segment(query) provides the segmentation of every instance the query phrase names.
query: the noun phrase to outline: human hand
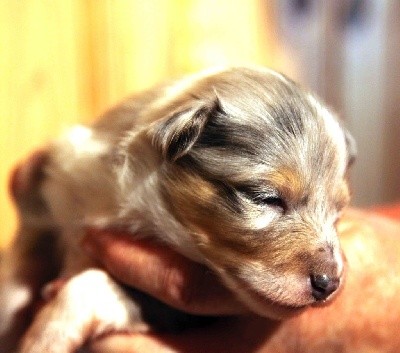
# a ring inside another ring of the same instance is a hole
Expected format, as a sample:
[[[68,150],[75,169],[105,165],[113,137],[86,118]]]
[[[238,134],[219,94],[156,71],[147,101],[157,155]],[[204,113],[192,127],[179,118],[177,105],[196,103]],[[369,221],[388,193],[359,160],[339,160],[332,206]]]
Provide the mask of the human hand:
[[[204,352],[204,339],[214,347],[215,351],[222,352],[243,352],[243,325],[251,327],[250,323],[254,320],[258,321],[261,319],[245,315],[240,318],[231,316],[235,314],[244,314],[249,311],[233,297],[231,292],[222,285],[217,277],[204,266],[193,262],[164,246],[147,240],[133,240],[132,235],[110,231],[103,231],[91,229],[88,232],[83,244],[92,257],[98,261],[116,278],[125,284],[139,289],[176,308],[192,314],[209,315],[219,315],[228,316],[217,323],[201,330],[186,331],[184,335],[124,334],[114,334],[95,341],[91,346],[91,351],[96,353],[115,352],[167,352],[176,351]],[[226,343],[228,336],[238,337],[238,342],[234,343],[234,347],[227,348]],[[248,348],[249,341],[257,341],[256,330],[249,330],[248,335],[252,337],[246,343]]]
[[[268,351],[264,351],[264,346],[265,342],[279,326],[279,322],[274,322],[254,316],[237,316],[223,319],[215,324],[199,329],[185,331],[183,334],[143,334],[139,333],[127,334],[114,334],[99,339],[93,342],[90,346],[90,353],[173,353],[250,353],[272,353],[290,353],[285,350],[280,351],[277,347],[282,346],[282,341],[270,343],[274,348],[267,347]]]
[[[131,234],[91,229],[87,233],[83,245],[93,258],[101,263],[110,274],[125,284],[140,290],[175,308],[192,314],[209,315],[228,315],[239,314],[248,312],[244,305],[238,302],[233,295],[207,267],[193,262],[163,245],[147,240],[134,240]]]

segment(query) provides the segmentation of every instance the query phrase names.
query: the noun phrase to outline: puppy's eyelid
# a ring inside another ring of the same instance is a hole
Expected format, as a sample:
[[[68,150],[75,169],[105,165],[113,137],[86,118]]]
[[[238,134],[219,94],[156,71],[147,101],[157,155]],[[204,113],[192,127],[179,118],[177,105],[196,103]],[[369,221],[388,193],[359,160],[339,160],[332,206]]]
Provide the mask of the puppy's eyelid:
[[[264,205],[268,205],[267,206],[279,208],[285,211],[287,210],[287,206],[286,203],[281,197],[277,196],[267,196],[258,201]]]
[[[264,206],[269,207],[278,208],[282,210],[282,212],[286,212],[288,206],[286,202],[282,196],[276,191],[271,190],[267,191],[260,191],[259,188],[254,189],[252,188],[244,187],[240,188],[240,192],[248,199],[253,203],[259,206]]]

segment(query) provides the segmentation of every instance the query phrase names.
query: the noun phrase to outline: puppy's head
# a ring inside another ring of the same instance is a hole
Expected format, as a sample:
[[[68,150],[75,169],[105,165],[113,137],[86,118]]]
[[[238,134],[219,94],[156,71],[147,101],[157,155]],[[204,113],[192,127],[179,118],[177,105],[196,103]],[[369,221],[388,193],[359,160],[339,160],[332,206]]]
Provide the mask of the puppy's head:
[[[205,262],[218,273],[224,282],[252,309],[259,314],[274,318],[284,317],[312,304],[327,301],[342,283],[343,259],[335,227],[342,210],[350,200],[346,177],[347,169],[353,158],[353,144],[351,138],[327,109],[320,104],[311,94],[303,91],[293,82],[281,75],[267,70],[237,68],[199,78],[188,85],[168,103],[175,111],[171,116],[155,124],[152,131],[153,142],[164,158],[160,187],[172,213],[188,229]]]

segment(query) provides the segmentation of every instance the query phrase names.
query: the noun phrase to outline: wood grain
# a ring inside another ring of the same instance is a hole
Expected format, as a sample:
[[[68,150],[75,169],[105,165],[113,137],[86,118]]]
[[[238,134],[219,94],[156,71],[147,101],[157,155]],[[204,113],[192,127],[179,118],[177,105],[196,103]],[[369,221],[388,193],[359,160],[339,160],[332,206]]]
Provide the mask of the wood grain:
[[[260,63],[282,69],[285,63],[280,50],[271,8],[260,0],[222,0],[217,2],[210,0],[150,0],[146,1],[138,0],[2,0],[0,4],[0,211],[2,218],[0,225],[0,247],[9,244],[16,226],[16,216],[7,193],[7,185],[10,171],[16,163],[71,124],[89,121],[107,107],[130,93],[150,86],[163,79],[174,77],[213,65],[245,63]]]

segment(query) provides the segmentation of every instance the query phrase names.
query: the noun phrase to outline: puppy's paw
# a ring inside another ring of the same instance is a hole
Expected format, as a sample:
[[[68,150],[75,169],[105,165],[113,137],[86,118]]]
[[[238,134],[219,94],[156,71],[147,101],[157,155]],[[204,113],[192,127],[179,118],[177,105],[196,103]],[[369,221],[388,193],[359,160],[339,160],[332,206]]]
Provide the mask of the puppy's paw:
[[[111,332],[142,329],[140,311],[121,289],[104,271],[91,269],[73,277],[60,288],[51,288],[51,294],[55,295],[44,307],[39,313],[23,339],[20,348],[20,353],[72,353],[84,345],[89,340]]]
[[[34,330],[30,330],[28,334],[24,338],[20,347],[19,353],[65,353],[70,353],[74,352],[78,346],[71,339],[64,336],[65,330],[61,327],[55,323],[54,325],[44,325],[42,332],[37,332],[38,326]]]

